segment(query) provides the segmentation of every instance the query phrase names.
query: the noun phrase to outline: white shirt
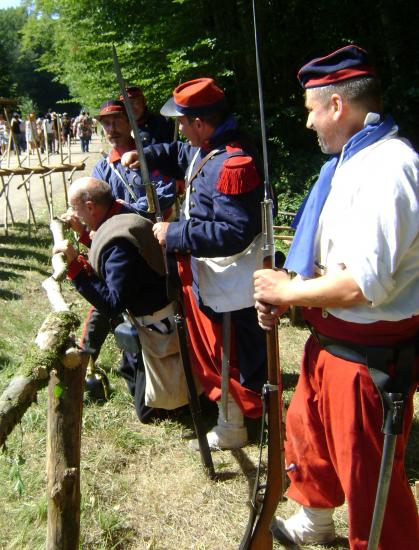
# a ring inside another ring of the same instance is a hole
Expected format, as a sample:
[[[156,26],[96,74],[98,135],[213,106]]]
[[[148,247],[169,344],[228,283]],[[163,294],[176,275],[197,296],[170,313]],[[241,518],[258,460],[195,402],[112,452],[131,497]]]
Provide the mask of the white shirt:
[[[343,164],[338,166],[332,181],[331,190],[321,214],[316,237],[316,257],[329,274],[346,266],[370,303],[346,308],[328,308],[331,314],[348,322],[369,323],[380,320],[396,321],[419,314],[419,157],[408,144],[395,136],[396,128],[389,136],[362,150]]]

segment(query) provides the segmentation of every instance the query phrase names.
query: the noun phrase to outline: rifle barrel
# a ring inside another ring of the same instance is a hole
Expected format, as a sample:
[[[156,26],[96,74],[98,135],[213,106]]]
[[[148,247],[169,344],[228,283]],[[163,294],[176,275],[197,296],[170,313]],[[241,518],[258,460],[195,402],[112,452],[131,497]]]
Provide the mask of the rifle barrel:
[[[282,388],[279,355],[279,346],[278,325],[276,324],[273,330],[267,332],[266,337],[268,373],[268,380],[264,387],[263,396],[268,415],[268,442],[266,487],[260,493],[259,476],[256,476],[252,502],[252,508],[249,518],[248,526],[240,546],[240,550],[272,550],[273,538],[270,530],[272,519],[278,504],[283,495],[285,484],[285,476],[283,442],[282,401]],[[263,103],[263,95],[261,73],[259,58],[255,0],[252,0],[256,63],[262,140],[264,169],[264,199],[262,203],[262,223],[264,260],[263,267],[269,269],[274,268],[274,262],[275,246],[273,224],[273,202],[271,195],[269,179],[266,130]],[[278,472],[278,462],[280,467]],[[263,499],[257,497],[263,496]]]
[[[113,62],[117,80],[120,87],[121,93],[124,99],[124,103],[130,124],[133,133],[137,151],[139,157],[142,182],[145,187],[149,213],[155,213],[156,222],[162,221],[162,217],[159,202],[156,197],[155,189],[150,180],[150,177],[142,144],[137,123],[126,89],[124,80],[122,75],[118,58],[115,46],[112,45]]]

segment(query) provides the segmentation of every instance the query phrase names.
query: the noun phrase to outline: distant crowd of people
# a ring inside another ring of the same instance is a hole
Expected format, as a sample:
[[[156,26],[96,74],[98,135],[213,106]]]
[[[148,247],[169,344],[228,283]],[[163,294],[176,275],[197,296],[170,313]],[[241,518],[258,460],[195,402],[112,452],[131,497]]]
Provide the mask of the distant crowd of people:
[[[33,112],[29,113],[25,121],[20,112],[13,112],[9,122],[0,114],[0,155],[5,154],[9,147],[10,136],[12,137],[10,148],[21,154],[27,152],[34,155],[37,149],[42,153],[54,154],[59,151],[59,144],[70,144],[80,140],[81,152],[88,152],[92,135],[97,133],[97,120],[83,109],[78,116],[72,117],[67,113],[57,113],[49,109],[47,113],[41,113],[37,115]]]

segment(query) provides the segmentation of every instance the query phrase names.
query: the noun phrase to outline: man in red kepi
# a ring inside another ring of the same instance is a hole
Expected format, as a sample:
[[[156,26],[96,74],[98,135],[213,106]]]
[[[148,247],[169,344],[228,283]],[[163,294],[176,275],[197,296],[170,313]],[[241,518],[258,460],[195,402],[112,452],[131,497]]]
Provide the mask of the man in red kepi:
[[[255,272],[255,297],[261,326],[268,329],[289,305],[301,306],[312,333],[306,344],[299,381],[287,414],[285,452],[290,485],[287,495],[301,505],[299,511],[287,520],[277,517],[272,531],[278,540],[304,544],[327,544],[335,538],[333,510],[347,501],[349,518],[349,541],[351,550],[367,550],[383,451],[383,399],[387,438],[396,435],[396,449],[379,550],[414,550],[419,548],[419,526],[417,508],[404,469],[404,457],[412,416],[413,394],[417,385],[419,318],[419,159],[409,143],[398,137],[398,128],[391,117],[383,115],[380,85],[366,51],[354,45],[349,45],[303,66],[297,77],[305,90],[305,103],[308,111],[307,128],[316,131],[321,150],[331,156],[323,167],[303,209],[285,267],[298,275],[291,280],[285,272],[262,270]]]
[[[148,166],[178,179],[185,177],[187,190],[180,221],[154,224],[154,233],[159,242],[178,257],[178,267],[182,285],[192,364],[207,396],[218,403],[219,412],[217,424],[207,435],[210,446],[213,450],[243,447],[247,441],[247,432],[243,417],[258,418],[262,413],[260,393],[266,378],[266,354],[265,337],[258,324],[253,300],[252,272],[262,264],[260,239],[261,227],[261,203],[263,196],[263,183],[257,154],[246,136],[238,129],[236,121],[229,108],[223,91],[209,78],[201,78],[180,84],[160,112],[165,116],[178,117],[180,132],[190,141],[151,145],[145,149]],[[131,166],[137,159],[136,153],[128,153],[121,161]],[[227,393],[222,400],[221,392],[223,364]],[[197,445],[192,441],[192,447],[197,450]]]
[[[146,99],[142,90],[139,86],[135,85],[126,86],[126,91],[133,109],[134,115],[140,131],[140,137],[144,146],[151,144],[165,142],[170,142],[175,139],[174,132],[174,125],[173,121],[159,114],[154,113],[149,110],[147,104]],[[124,97],[121,93],[119,100],[124,102]]]

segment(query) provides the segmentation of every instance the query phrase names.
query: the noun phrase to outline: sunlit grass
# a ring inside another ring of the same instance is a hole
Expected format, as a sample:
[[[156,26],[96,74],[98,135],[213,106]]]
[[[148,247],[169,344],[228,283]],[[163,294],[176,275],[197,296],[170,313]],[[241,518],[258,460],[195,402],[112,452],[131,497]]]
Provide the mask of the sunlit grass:
[[[92,550],[143,550],[232,550],[237,548],[245,529],[248,515],[248,495],[251,490],[258,450],[254,443],[242,451],[249,462],[249,470],[243,469],[236,454],[230,452],[214,453],[213,458],[220,481],[210,482],[203,473],[199,453],[191,453],[182,437],[184,426],[181,421],[167,420],[158,424],[142,425],[137,420],[132,402],[124,383],[117,375],[119,354],[110,335],[100,356],[100,364],[108,373],[114,392],[111,400],[105,404],[89,403],[84,406],[83,420],[81,474],[82,505],[81,510],[81,548]],[[37,402],[26,413],[21,423],[8,438],[6,450],[0,455],[0,550],[40,550],[45,548],[47,507],[46,488],[46,391],[41,391]],[[50,238],[48,226],[40,227],[36,239],[28,240],[25,226],[17,226],[8,237],[0,237],[0,308],[0,391],[24,360],[26,351],[49,310],[49,305],[40,286],[41,281],[50,274]],[[301,354],[307,333],[305,329],[293,327],[285,320],[280,326],[280,346],[284,385],[284,403],[289,404],[298,374]],[[419,477],[419,427],[416,419],[407,460],[409,478],[412,482]],[[342,536],[333,548],[348,548],[346,540],[346,511],[344,506],[336,515],[338,533]],[[64,289],[67,299],[74,303],[74,309],[82,318],[88,308],[67,283]],[[290,515],[296,506],[288,501],[280,505],[279,514]]]

